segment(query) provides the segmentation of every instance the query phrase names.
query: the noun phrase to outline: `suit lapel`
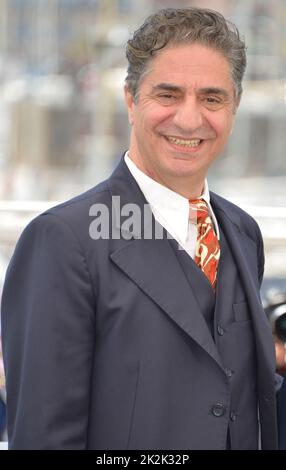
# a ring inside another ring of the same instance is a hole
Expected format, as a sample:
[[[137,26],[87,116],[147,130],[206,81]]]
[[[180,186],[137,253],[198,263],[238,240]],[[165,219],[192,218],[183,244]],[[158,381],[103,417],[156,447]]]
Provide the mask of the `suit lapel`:
[[[219,224],[222,228],[227,239],[238,269],[245,291],[249,305],[254,325],[254,334],[256,339],[257,351],[260,360],[258,362],[263,365],[263,369],[262,373],[264,377],[267,369],[272,372],[273,368],[273,341],[271,331],[268,320],[263,310],[260,298],[258,281],[257,266],[257,247],[254,241],[243,231],[241,221],[239,216],[230,211],[222,199],[212,193],[211,199],[211,203],[216,215]]]
[[[181,328],[209,354],[220,366],[221,364],[216,347],[201,311],[197,302],[182,270],[169,244],[168,240],[146,240],[142,239],[127,243],[125,248],[115,251],[111,255],[112,261],[134,282],[138,285],[143,292],[147,295]]]
[[[135,238],[128,240],[128,236],[124,239],[119,240],[114,245],[114,249],[110,256],[112,261],[183,330],[189,336],[195,341],[222,367],[221,361],[212,337],[193,292],[173,251],[167,238],[159,239],[144,239],[143,232],[136,231]],[[124,162],[121,163],[108,182],[112,196],[120,196],[121,204],[136,203],[140,208],[142,214],[144,210],[144,206],[147,202]],[[152,216],[153,228],[157,224]],[[117,218],[115,222],[118,228],[120,222]]]

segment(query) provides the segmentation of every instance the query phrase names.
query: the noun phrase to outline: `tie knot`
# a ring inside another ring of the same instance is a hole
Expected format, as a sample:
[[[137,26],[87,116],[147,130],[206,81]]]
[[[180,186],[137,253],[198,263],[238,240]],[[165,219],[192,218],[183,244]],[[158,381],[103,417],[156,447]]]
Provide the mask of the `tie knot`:
[[[210,223],[209,210],[207,203],[202,199],[196,199],[194,200],[189,200],[189,219],[192,221],[196,222],[197,224],[206,223]]]

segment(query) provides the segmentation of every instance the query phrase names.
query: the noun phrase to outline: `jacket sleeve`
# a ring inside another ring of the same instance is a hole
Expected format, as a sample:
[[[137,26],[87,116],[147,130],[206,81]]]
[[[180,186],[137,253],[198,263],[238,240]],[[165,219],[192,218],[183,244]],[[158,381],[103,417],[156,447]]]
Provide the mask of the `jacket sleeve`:
[[[94,342],[94,326],[95,298],[83,251],[70,226],[58,216],[50,213],[38,217],[25,229],[18,243],[7,271],[3,292],[1,309],[3,352],[6,375],[9,449],[81,449],[86,448],[91,373]]]

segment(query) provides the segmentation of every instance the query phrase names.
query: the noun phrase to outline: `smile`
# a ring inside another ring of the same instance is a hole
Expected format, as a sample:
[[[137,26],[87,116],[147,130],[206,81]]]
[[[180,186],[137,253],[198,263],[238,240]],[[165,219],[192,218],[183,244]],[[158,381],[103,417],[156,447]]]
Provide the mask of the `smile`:
[[[185,147],[194,148],[199,146],[199,144],[203,141],[200,139],[184,139],[173,137],[166,137],[169,142],[180,146]]]

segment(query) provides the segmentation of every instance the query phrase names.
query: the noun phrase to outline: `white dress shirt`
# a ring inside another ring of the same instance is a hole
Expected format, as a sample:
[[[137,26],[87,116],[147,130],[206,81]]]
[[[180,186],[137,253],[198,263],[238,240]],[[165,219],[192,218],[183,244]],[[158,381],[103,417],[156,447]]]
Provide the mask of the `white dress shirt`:
[[[126,152],[124,159],[131,173],[135,179],[150,206],[156,221],[162,225],[187,253],[193,258],[195,257],[195,252],[197,236],[197,225],[189,220],[189,203],[188,199],[162,185],[148,176],[137,167]],[[210,210],[210,213],[218,238],[219,234],[218,224],[210,204],[210,197],[207,180],[205,180],[204,190],[200,197],[207,203]]]

